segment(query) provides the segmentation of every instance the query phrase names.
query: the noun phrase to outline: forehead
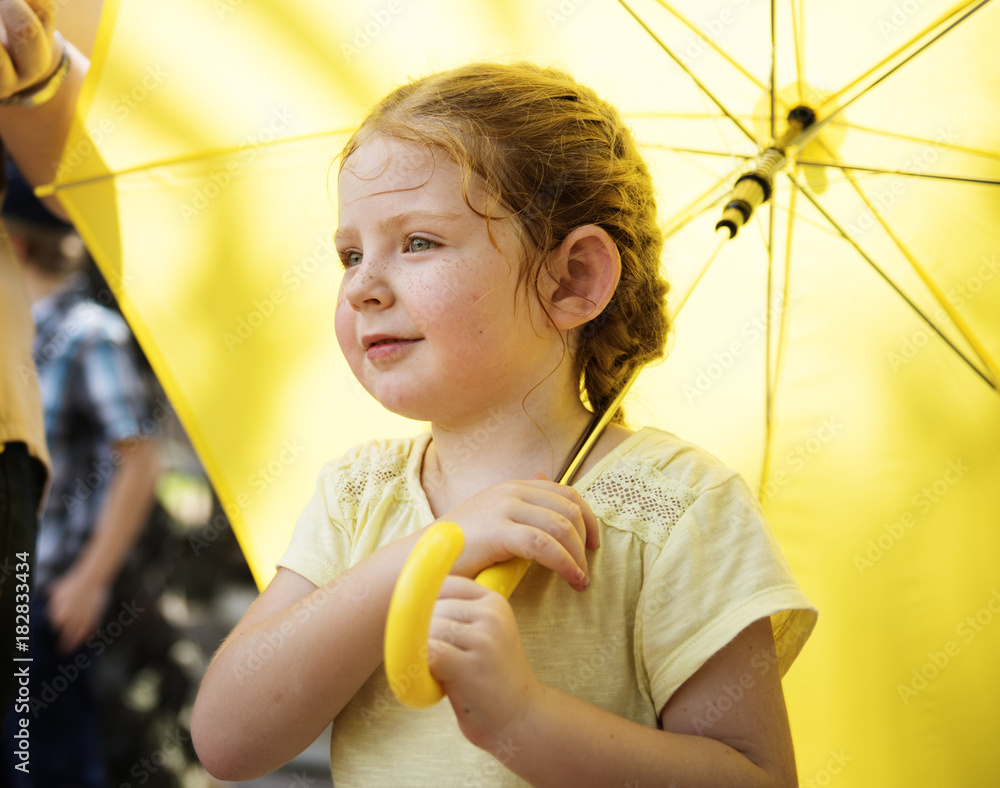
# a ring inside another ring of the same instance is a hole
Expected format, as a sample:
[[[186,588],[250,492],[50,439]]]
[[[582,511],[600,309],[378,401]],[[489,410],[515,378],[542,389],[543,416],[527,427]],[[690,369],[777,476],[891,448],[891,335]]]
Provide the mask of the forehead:
[[[462,200],[462,173],[457,163],[429,146],[389,137],[376,136],[367,140],[350,155],[341,169],[338,181],[338,191],[342,209],[355,202],[384,195],[392,195],[410,192],[403,197],[410,199],[418,196],[413,192],[425,192],[430,198]]]

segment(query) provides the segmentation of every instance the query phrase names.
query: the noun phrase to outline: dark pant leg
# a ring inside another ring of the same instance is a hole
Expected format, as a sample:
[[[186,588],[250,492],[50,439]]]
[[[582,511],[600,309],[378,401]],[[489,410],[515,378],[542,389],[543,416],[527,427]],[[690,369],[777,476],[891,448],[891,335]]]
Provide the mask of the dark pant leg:
[[[9,711],[4,722],[3,744],[5,753],[0,754],[0,764],[8,759],[9,788],[107,788],[99,706],[95,693],[98,654],[85,644],[69,655],[58,652],[58,633],[49,625],[43,600],[37,599],[31,605],[31,701],[28,713],[15,713],[16,708]],[[30,775],[17,771],[15,734],[21,725],[20,717],[27,717],[30,734]]]
[[[18,555],[28,558],[29,594],[34,590],[31,583],[34,570],[34,560],[38,523],[37,515],[45,477],[44,468],[39,461],[30,455],[24,443],[8,443],[0,454],[0,639],[0,709],[6,710],[13,700],[17,689],[12,660],[18,656],[16,634],[17,601],[16,596]]]

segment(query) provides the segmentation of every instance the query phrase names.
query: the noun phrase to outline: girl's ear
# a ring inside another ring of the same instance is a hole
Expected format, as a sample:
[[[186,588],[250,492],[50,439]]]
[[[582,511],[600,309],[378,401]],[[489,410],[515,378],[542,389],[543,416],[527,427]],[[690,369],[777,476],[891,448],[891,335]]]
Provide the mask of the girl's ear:
[[[604,229],[595,225],[586,225],[574,229],[551,255],[544,286],[552,322],[559,329],[568,330],[584,324],[599,315],[610,301],[617,287],[621,271],[620,255],[615,244]]]

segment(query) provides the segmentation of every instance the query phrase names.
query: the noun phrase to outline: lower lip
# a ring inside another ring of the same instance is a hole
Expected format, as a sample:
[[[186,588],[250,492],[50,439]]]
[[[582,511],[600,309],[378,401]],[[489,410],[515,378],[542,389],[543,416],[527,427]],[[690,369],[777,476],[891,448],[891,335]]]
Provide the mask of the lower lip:
[[[403,351],[420,340],[399,340],[380,344],[369,347],[366,353],[368,360],[373,361],[385,359]]]

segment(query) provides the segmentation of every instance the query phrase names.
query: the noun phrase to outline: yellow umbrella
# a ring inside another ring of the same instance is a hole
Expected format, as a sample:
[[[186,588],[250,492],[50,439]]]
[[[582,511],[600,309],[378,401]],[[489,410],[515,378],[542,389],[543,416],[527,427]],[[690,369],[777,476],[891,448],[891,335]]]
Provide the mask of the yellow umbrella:
[[[53,185],[96,256],[200,453],[260,585],[267,583],[322,461],[367,438],[422,429],[385,414],[354,382],[335,345],[331,309],[340,274],[330,239],[336,220],[329,195],[332,159],[369,105],[400,81],[469,60],[524,58],[564,67],[624,110],[658,175],[677,332],[670,359],[640,378],[628,412],[633,423],[657,423],[705,446],[758,483],[770,519],[804,588],[822,610],[820,627],[785,682],[803,785],[991,785],[1000,775],[991,735],[1000,720],[995,664],[1000,645],[998,441],[1000,414],[995,359],[1000,353],[1000,153],[1000,63],[991,54],[1000,26],[996,4],[909,0],[769,5],[751,0],[597,2],[593,0],[463,2],[236,0],[147,2],[107,2],[80,111]],[[818,120],[789,146],[771,197],[715,258],[714,230],[737,176],[784,130],[790,109],[812,107]],[[211,532],[195,535],[193,549],[207,548]]]

